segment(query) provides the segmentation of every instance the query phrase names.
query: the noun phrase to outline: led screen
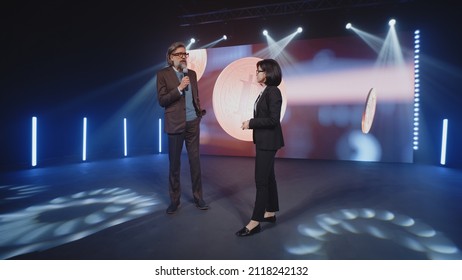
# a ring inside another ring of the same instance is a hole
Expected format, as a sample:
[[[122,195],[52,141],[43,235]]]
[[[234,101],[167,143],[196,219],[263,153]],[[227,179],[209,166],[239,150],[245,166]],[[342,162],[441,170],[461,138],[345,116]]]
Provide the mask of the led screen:
[[[276,42],[271,46],[264,44],[190,50],[189,67],[198,72],[201,106],[208,111],[201,124],[201,153],[210,155],[253,156],[255,150],[250,130],[240,130],[241,122],[252,117],[254,102],[262,88],[255,81],[256,61],[265,58],[274,58],[280,63],[283,73],[283,80],[280,87],[283,97],[281,121],[286,145],[277,153],[277,157],[288,158],[398,162],[412,162],[413,113],[414,103],[414,67],[411,34],[401,34],[391,41],[386,38],[369,43],[357,36]],[[376,108],[372,125],[368,134],[361,131],[361,123],[367,97],[372,88],[376,94]]]

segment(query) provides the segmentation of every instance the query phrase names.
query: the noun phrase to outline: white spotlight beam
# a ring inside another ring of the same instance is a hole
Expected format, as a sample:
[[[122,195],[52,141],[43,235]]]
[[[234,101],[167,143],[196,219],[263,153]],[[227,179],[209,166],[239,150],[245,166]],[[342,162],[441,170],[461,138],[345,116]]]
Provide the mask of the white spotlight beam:
[[[379,37],[372,34],[359,29],[348,23],[346,27],[348,29],[353,31],[354,32],[368,45],[377,53],[379,53],[384,43],[384,40]]]
[[[403,66],[404,64],[404,60],[401,47],[399,41],[395,28],[396,20],[392,19],[389,23],[390,27],[386,38],[384,44],[383,48],[385,53],[387,53],[386,57],[381,57],[382,51],[379,55],[379,59],[381,58],[383,59],[382,63]]]
[[[276,42],[269,34],[265,29],[264,33],[267,40],[268,47],[261,50],[254,54],[255,56],[260,57],[269,57],[274,59],[278,58],[280,63],[285,65],[289,65],[293,64],[293,60],[288,53],[284,52],[285,47],[293,40],[295,36],[301,32],[299,27],[298,29],[284,38]]]
[[[193,38],[191,38],[187,46],[186,45],[186,49],[190,49],[191,45],[192,45],[197,41]]]
[[[225,35],[223,35],[223,36],[214,41],[207,44],[199,47],[198,49],[204,49],[213,47],[219,43],[220,42],[228,39],[229,38]]]

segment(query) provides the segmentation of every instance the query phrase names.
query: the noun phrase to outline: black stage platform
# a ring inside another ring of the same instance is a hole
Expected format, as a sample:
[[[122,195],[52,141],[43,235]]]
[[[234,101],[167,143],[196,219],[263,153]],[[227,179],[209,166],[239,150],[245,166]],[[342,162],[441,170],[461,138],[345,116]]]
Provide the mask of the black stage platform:
[[[252,210],[255,193],[253,174],[254,158],[202,156],[204,197],[211,207],[208,211],[197,210],[192,202],[187,159],[182,160],[182,204],[179,212],[173,215],[164,214],[169,202],[167,191],[168,155],[161,154],[111,160],[6,172],[0,173],[0,259],[131,260],[170,260],[305,259],[401,260],[408,259],[462,259],[462,170],[429,165],[289,159],[277,159],[276,166],[281,211],[277,215],[277,225],[264,224],[262,233],[240,239],[234,233],[247,223]]]

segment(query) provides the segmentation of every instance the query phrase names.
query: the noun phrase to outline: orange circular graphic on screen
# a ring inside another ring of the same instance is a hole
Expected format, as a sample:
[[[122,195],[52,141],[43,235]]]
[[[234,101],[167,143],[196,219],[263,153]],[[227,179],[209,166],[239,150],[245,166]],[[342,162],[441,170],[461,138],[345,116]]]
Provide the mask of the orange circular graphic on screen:
[[[200,80],[204,73],[207,65],[207,54],[206,49],[196,49],[192,50],[188,50],[189,56],[187,59],[187,64],[188,68],[193,70],[196,72],[198,81]]]
[[[263,59],[255,57],[246,57],[233,62],[223,69],[216,81],[213,91],[213,109],[218,122],[225,132],[234,138],[245,141],[252,141],[252,130],[242,130],[241,127],[243,121],[253,118],[253,113],[254,103],[263,88],[256,80],[256,63]],[[284,80],[278,87],[281,91],[282,96],[281,119],[282,121],[287,105]]]

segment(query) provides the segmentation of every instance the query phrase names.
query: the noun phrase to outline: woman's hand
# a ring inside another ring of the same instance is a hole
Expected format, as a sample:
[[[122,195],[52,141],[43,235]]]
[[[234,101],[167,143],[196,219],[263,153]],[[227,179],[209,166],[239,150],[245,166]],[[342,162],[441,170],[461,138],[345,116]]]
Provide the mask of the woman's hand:
[[[249,129],[249,120],[247,120],[243,122],[241,126],[241,128],[242,130],[247,129]]]

